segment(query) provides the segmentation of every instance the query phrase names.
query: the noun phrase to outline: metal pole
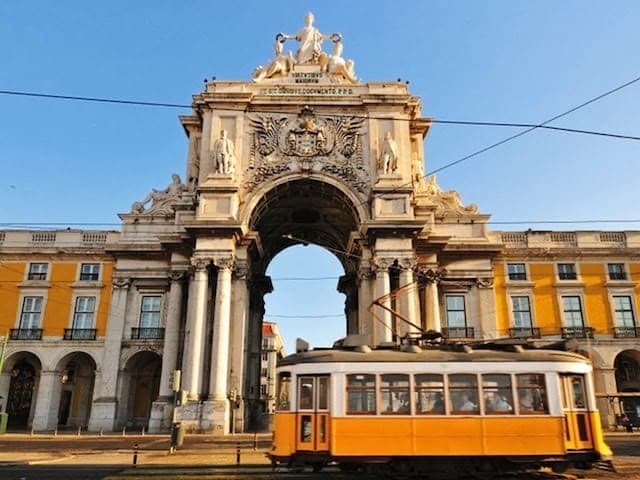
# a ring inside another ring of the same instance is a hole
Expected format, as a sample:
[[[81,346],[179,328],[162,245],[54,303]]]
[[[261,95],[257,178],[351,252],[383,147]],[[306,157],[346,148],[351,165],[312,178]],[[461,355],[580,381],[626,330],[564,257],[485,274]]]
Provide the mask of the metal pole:
[[[134,444],[134,449],[133,453],[132,466],[134,468],[136,468],[137,464],[138,452],[138,443]]]

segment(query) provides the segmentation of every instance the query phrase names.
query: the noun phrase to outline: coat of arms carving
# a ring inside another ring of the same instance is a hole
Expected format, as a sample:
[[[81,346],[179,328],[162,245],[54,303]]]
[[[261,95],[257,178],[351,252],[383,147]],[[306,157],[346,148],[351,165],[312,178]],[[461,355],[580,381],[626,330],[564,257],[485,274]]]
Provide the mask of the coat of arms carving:
[[[331,117],[318,117],[310,107],[304,106],[296,117],[286,117],[258,116],[250,119],[253,130],[253,137],[249,167],[246,176],[247,180],[245,186],[250,190],[267,179],[291,171],[307,171],[322,172],[340,177],[361,193],[365,193],[369,183],[362,156],[362,147],[360,137],[364,119],[351,116]]]

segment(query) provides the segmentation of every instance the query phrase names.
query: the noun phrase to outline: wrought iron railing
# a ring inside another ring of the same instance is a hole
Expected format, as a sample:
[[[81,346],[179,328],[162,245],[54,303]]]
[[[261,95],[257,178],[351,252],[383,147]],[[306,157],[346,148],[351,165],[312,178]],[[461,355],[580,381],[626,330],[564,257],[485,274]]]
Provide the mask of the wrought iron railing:
[[[131,328],[131,339],[149,340],[164,339],[165,330],[164,328]]]
[[[42,340],[42,335],[43,329],[38,329],[33,328],[29,329],[10,329],[10,340]]]
[[[509,333],[510,337],[515,338],[540,338],[541,334],[540,332],[540,328],[534,327],[515,327],[509,329]]]
[[[475,334],[474,327],[442,327],[442,333],[445,338],[474,338]]]
[[[594,328],[590,327],[565,327],[561,329],[562,333],[562,337],[566,339],[571,338],[593,338]]]
[[[640,337],[640,327],[628,326],[618,326],[614,328],[614,338],[633,338]]]
[[[96,334],[97,330],[95,329],[64,329],[64,340],[96,340]]]

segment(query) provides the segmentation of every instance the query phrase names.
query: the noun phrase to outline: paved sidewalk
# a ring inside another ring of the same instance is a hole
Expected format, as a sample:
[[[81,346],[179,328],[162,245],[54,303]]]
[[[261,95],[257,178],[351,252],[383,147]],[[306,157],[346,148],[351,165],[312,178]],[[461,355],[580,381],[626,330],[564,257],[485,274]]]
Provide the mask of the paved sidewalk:
[[[33,465],[55,463],[79,465],[116,465],[129,466],[133,464],[135,453],[137,465],[168,465],[211,466],[234,466],[238,464],[244,465],[269,466],[269,461],[265,454],[270,447],[271,434],[242,434],[223,437],[196,434],[186,435],[184,445],[173,454],[169,453],[170,440],[168,435],[90,435],[60,434],[56,436],[52,434],[0,434],[0,465],[29,464]]]

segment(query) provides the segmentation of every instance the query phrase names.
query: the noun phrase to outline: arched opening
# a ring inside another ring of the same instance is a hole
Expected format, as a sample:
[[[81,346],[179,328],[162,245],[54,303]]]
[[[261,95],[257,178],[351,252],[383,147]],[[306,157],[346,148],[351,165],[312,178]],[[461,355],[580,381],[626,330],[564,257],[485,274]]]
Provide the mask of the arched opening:
[[[259,235],[260,252],[252,258],[253,284],[251,303],[254,351],[259,351],[263,341],[262,320],[275,323],[284,337],[286,353],[294,352],[296,336],[304,338],[314,347],[330,346],[334,340],[357,330],[358,291],[356,281],[356,274],[360,259],[359,243],[353,240],[358,236],[361,222],[358,206],[339,188],[326,182],[307,178],[280,183],[264,194],[252,211],[249,224],[251,230]],[[273,393],[269,388],[268,355],[263,354],[248,358],[249,389],[248,416],[250,428],[265,428],[264,415],[269,413],[270,397]]]
[[[640,351],[632,350],[627,350],[618,354],[615,359],[614,363],[617,391],[622,394],[620,398],[622,413],[626,414],[634,425],[640,424]]]
[[[62,428],[74,428],[87,426],[91,410],[96,366],[95,362],[91,356],[83,352],[74,352],[67,355],[60,360],[56,369],[60,374],[61,385],[57,413],[57,425]]]
[[[126,382],[126,387],[123,392],[124,400],[123,404],[127,406],[124,415],[125,419],[124,424],[128,427],[138,429],[147,428],[153,401],[157,399],[159,392],[162,362],[162,358],[157,353],[146,351],[137,353],[127,361],[125,368]]]
[[[8,358],[5,364],[4,373],[9,373],[10,379],[5,410],[9,414],[8,423],[8,427],[20,429],[28,427],[32,420],[35,408],[35,400],[39,382],[39,378],[41,370],[41,362],[36,356],[28,352],[19,352]]]

